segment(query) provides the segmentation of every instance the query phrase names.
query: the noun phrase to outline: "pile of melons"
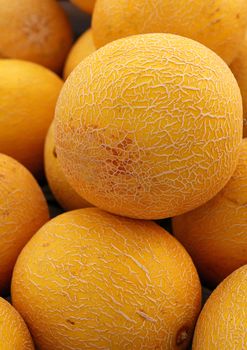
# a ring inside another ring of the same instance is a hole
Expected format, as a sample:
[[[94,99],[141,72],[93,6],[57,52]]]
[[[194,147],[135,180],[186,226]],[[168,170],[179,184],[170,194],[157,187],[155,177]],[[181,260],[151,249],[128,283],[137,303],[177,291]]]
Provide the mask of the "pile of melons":
[[[41,0],[0,0],[0,346],[0,350],[177,350],[184,349],[203,350],[247,350],[247,138],[247,65],[247,0],[117,0],[73,0],[69,1]],[[92,25],[76,39],[74,25],[84,27],[83,18]],[[56,200],[58,216],[51,218],[51,202]],[[202,302],[202,286],[209,296],[204,306]]]

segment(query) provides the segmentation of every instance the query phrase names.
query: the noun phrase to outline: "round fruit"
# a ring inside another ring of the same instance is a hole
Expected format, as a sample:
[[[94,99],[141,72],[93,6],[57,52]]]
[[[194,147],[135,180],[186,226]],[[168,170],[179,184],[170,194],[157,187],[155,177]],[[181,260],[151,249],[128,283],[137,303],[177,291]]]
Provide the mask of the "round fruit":
[[[34,350],[34,346],[28,329],[23,320],[16,310],[4,299],[0,298],[0,332],[1,350]]]
[[[37,183],[28,170],[15,160],[5,155],[0,154],[0,262],[0,294],[8,290],[9,285],[13,268],[17,258],[23,247],[31,237],[49,218],[47,205],[44,197]]]
[[[247,138],[242,144],[239,162],[236,170],[232,177],[225,187],[212,199],[202,206],[192,211],[173,219],[173,231],[176,237],[185,247],[192,257],[204,281],[209,285],[214,286],[220,282],[232,272],[241,266],[247,264],[247,197]]]
[[[189,39],[169,34],[147,34],[130,37],[113,42],[90,55],[78,65],[68,78],[58,100],[55,122],[55,140],[58,156],[64,172],[74,189],[84,198],[96,206],[111,212],[125,216],[146,219],[159,219],[184,213],[208,201],[225,185],[236,168],[242,136],[242,101],[238,85],[227,65],[214,53],[202,45]]]
[[[66,210],[70,210],[82,208],[91,206],[90,204],[76,193],[67,181],[62,171],[61,167],[57,158],[56,149],[54,144],[54,140],[53,123],[49,130],[46,138],[45,147],[45,170],[50,189],[51,189],[54,196],[60,205]]]
[[[10,0],[0,0],[0,11],[1,15],[0,22],[0,58],[14,58],[31,61],[35,62],[60,73],[64,62],[72,43],[72,32],[69,23],[61,6],[55,0]]]
[[[90,14],[94,13],[93,12],[96,0],[71,0],[71,2],[77,6],[82,10],[89,13]]]
[[[75,67],[86,57],[96,50],[96,49],[93,42],[92,32],[91,28],[81,35],[81,36],[76,42],[72,48],[67,58],[64,69],[64,78],[66,79]]]
[[[147,33],[171,33],[176,34],[190,38],[200,42],[214,51],[220,56],[229,64],[235,57],[244,37],[247,21],[247,2],[244,0],[216,0],[212,1],[196,0],[188,2],[184,0],[154,0],[150,1],[138,0],[98,0],[95,7],[92,24],[93,28],[94,41],[97,48],[117,39],[131,35]]]
[[[247,137],[247,31],[246,33],[245,40],[241,43],[240,47],[240,51],[237,57],[232,63],[230,67],[237,80],[240,87],[243,99],[244,120],[244,137]]]
[[[43,166],[43,150],[45,137],[50,124],[54,116],[56,101],[63,84],[62,80],[52,72],[41,66],[28,62],[17,60],[0,59],[0,94],[1,98],[0,119],[0,152],[7,154],[22,163],[33,173],[37,176],[42,172]]]
[[[24,248],[17,261],[12,282],[12,291],[13,303],[28,325],[39,349],[67,350],[74,349],[110,349],[114,350],[127,349],[137,350],[142,349],[155,349],[165,350],[186,349],[190,341],[196,319],[200,310],[201,288],[197,273],[190,257],[178,241],[154,222],[135,220],[114,216],[95,208],[88,208],[66,213],[53,219],[40,230]]]
[[[247,264],[234,272],[220,284],[208,299],[200,315],[196,326],[193,344],[193,350],[217,350],[221,349],[228,350],[242,350],[247,348],[247,332],[246,334],[247,325]]]

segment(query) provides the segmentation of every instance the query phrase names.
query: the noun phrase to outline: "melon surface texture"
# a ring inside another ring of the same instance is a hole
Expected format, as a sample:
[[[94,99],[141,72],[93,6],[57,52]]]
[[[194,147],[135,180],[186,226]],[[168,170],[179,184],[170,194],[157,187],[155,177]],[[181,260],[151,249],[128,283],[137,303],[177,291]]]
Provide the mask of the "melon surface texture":
[[[211,286],[215,286],[235,270],[241,266],[247,264],[247,139],[244,139],[241,146],[239,162],[233,175],[224,188],[212,199],[201,207],[177,217],[173,218],[173,232],[178,240],[183,244],[192,257],[204,281]]]
[[[66,179],[64,175],[57,156],[56,149],[54,143],[54,138],[53,123],[50,127],[46,138],[44,154],[45,158],[45,171],[47,180],[50,188],[54,196],[59,204],[66,210],[70,210],[82,208],[87,207],[91,207],[92,205],[78,195],[70,185]]]
[[[53,0],[10,0],[0,0],[0,58],[13,58],[31,61],[37,63],[57,72],[61,71],[66,57],[72,44],[72,31],[68,20],[62,8],[58,2]]]
[[[247,137],[247,33],[246,31],[245,40],[242,41],[240,46],[240,50],[237,57],[236,58],[232,63],[230,67],[240,87],[243,100],[243,111],[244,109],[243,118],[243,133],[244,137]]]
[[[59,216],[44,225],[24,248],[17,261],[12,282],[12,297],[14,305],[27,323],[35,342],[40,350],[104,349],[119,350],[125,349],[142,350],[170,350],[187,349],[200,308],[201,296],[201,288],[197,273],[190,257],[179,242],[154,222],[129,219],[115,216],[95,208],[88,208],[69,212]]]
[[[0,337],[1,341],[0,346],[1,350],[34,350],[34,346],[28,329],[23,320],[16,310],[4,299],[0,298]]]
[[[242,350],[247,348],[247,294],[247,264],[234,272],[229,276],[216,288],[207,301],[199,317],[196,327],[193,342],[192,350],[217,350],[221,349],[228,350]]]
[[[211,199],[228,181],[236,168],[242,136],[242,101],[238,85],[228,66],[213,52],[201,44],[189,39],[169,34],[147,34],[122,39],[111,43],[93,53],[79,64],[67,79],[59,97],[56,109],[55,126],[55,141],[58,157],[64,173],[71,185],[81,196],[94,205],[113,213],[135,218],[148,219],[157,219],[178,215],[193,209]]]
[[[114,40],[131,35],[147,33],[172,33],[191,38],[203,44],[213,50],[229,64],[231,63],[236,56],[243,40],[247,24],[247,2],[244,0],[135,0],[98,0],[95,7],[92,24],[95,45],[98,48]]]
[[[39,65],[27,61],[6,59],[0,59],[0,94],[1,98],[0,119],[0,152],[8,155],[14,158],[26,166],[35,176],[40,177],[43,170],[43,151],[46,134],[50,124],[54,117],[56,101],[64,82],[55,74],[49,70]]]
[[[43,194],[37,183],[28,170],[15,160],[5,155],[0,154],[0,262],[0,295],[4,292],[8,290],[11,278],[12,271],[17,258],[20,252],[24,246],[40,227],[48,221],[49,217],[47,204]]]
[[[87,31],[83,33],[75,43],[71,49],[65,63],[64,71],[63,75],[65,80],[67,78],[74,68],[85,58],[89,55],[96,50],[93,40],[92,34],[92,30],[88,29]]]

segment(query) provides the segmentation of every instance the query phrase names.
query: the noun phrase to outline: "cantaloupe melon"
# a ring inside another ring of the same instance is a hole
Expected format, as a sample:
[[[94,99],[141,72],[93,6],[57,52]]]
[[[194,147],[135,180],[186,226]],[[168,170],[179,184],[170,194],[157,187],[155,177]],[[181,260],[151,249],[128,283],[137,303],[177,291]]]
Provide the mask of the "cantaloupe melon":
[[[96,1],[97,0],[70,0],[71,2],[77,6],[82,10],[89,13],[90,14],[94,13],[93,12]]]
[[[247,264],[234,272],[220,284],[208,299],[200,315],[196,326],[192,350],[242,350],[247,348]]]
[[[16,159],[23,164],[35,175],[39,177],[43,170],[43,150],[45,137],[50,124],[54,116],[56,103],[58,96],[64,82],[55,74],[42,66],[29,62],[18,60],[0,59],[0,97],[1,101],[0,116],[0,152],[7,154]]]
[[[47,204],[41,190],[32,175],[19,163],[6,155],[0,154],[0,263],[0,294],[8,290],[13,268],[17,258],[21,250],[34,233],[49,219]]]
[[[124,349],[141,350],[156,349],[165,350],[186,349],[190,341],[197,316],[200,309],[201,289],[197,273],[190,257],[178,241],[155,223],[118,217],[95,208],[86,208],[62,214],[43,226],[25,247],[19,257],[15,267],[12,283],[12,296],[14,305],[27,323],[39,350],[103,349],[120,350]]]
[[[58,157],[65,175],[74,189],[84,198],[94,205],[113,213],[125,216],[144,219],[157,219],[182,214],[206,202],[222,189],[236,168],[242,136],[242,101],[238,85],[228,66],[213,52],[201,44],[189,39],[170,34],[145,34],[126,38],[113,42],[98,50],[82,61],[71,74],[65,83],[57,103],[55,123],[55,141]]]
[[[64,61],[72,44],[72,31],[68,20],[62,8],[57,1],[51,0],[10,0],[0,0],[0,58],[13,58],[31,61],[42,65],[57,72],[61,72]]]
[[[230,67],[236,78],[240,87],[243,100],[243,108],[244,112],[243,117],[243,133],[244,137],[247,137],[247,31],[245,37],[245,38],[239,47],[240,47],[240,50],[237,57],[236,58],[232,63]]]
[[[46,177],[48,181],[51,190],[54,196],[60,205],[66,210],[70,210],[82,208],[91,206],[88,202],[78,195],[70,185],[66,179],[64,175],[59,162],[57,158],[56,149],[54,143],[54,138],[53,123],[49,129],[46,139],[45,146],[45,167]]]
[[[216,52],[219,55],[229,64],[236,57],[243,38],[247,24],[247,4],[246,0],[213,0],[208,1],[202,0],[148,0],[98,0],[95,7],[92,25],[95,45],[98,48],[114,40],[131,35],[146,33],[171,33],[176,34],[190,38],[200,42]]]
[[[34,350],[33,343],[28,329],[23,320],[16,310],[5,300],[0,297],[0,350]]]
[[[92,33],[92,31],[93,30],[89,29],[81,35],[72,48],[66,60],[63,75],[65,79],[66,79],[75,67],[86,57],[96,50],[93,40]]]
[[[211,200],[202,206],[192,211],[173,219],[173,230],[175,235],[186,248],[192,257],[204,281],[210,286],[214,286],[220,282],[232,272],[241,266],[247,264],[247,139],[242,142],[240,157],[237,168],[227,185]]]

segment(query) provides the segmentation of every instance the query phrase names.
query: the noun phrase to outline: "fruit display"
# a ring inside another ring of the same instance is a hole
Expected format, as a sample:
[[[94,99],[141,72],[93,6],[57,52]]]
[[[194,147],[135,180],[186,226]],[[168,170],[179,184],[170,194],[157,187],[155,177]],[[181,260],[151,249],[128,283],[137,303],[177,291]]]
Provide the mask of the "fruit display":
[[[147,0],[0,0],[0,350],[247,350],[247,130],[246,126],[247,76],[247,2],[243,0]]]
[[[55,139],[57,155],[63,170],[73,188],[84,198],[97,207],[119,215],[141,219],[160,219],[178,215],[193,209],[211,199],[227,182],[236,168],[242,136],[242,101],[239,88],[231,71],[221,58],[201,44],[192,40],[174,35],[157,33],[134,36],[115,41],[96,51],[81,62],[65,82],[57,103],[55,119]]]
[[[155,223],[146,221],[138,221],[111,215],[96,208],[87,208],[62,214],[43,226],[25,247],[19,257],[15,267],[12,283],[12,298],[14,307],[19,311],[27,324],[39,349],[67,350],[74,349],[127,349],[169,349],[186,348],[190,341],[201,304],[201,287],[196,270],[189,255],[176,239]]]

